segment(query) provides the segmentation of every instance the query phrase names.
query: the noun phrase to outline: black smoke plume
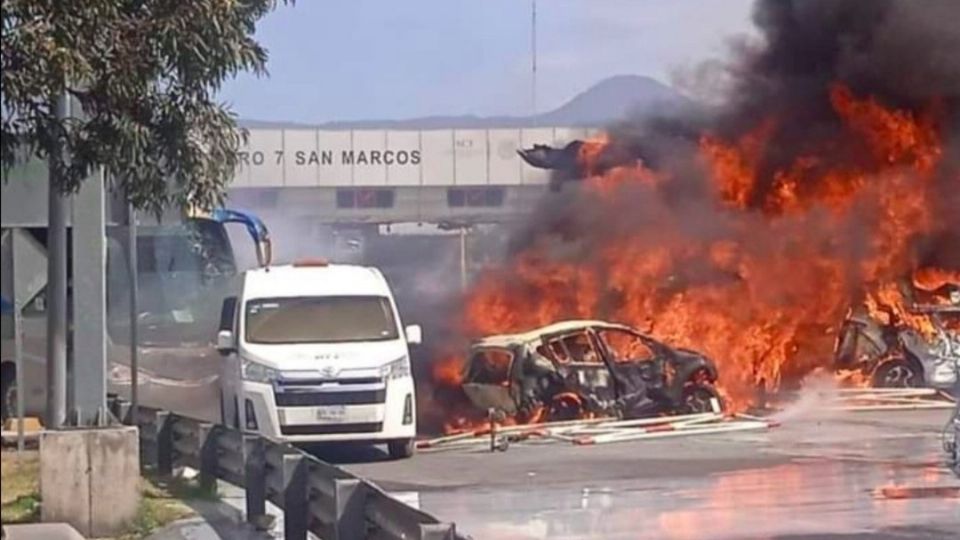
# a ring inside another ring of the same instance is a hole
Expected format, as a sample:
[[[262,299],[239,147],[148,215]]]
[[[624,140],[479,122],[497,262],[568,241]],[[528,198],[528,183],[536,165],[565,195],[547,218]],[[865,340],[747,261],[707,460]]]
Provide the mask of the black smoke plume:
[[[610,145],[598,161],[601,170],[638,161],[651,168],[674,170],[674,182],[660,194],[673,209],[698,209],[710,195],[703,174],[692,165],[698,139],[704,132],[732,142],[749,133],[763,118],[778,118],[758,166],[757,183],[748,205],[760,209],[773,187],[775,172],[789,166],[798,156],[815,155],[827,166],[858,165],[865,152],[861,141],[842,135],[843,126],[830,104],[829,91],[837,83],[848,87],[854,96],[871,96],[886,107],[923,114],[931,109],[937,110],[937,128],[942,137],[944,157],[936,177],[935,215],[941,233],[916,241],[916,256],[933,264],[960,267],[960,171],[960,52],[960,3],[952,0],[760,0],[755,4],[753,18],[761,40],[736,47],[726,69],[732,81],[725,103],[717,109],[692,111],[689,116],[624,121],[609,128]],[[535,218],[513,238],[512,250],[519,253],[547,235],[567,242],[607,227],[612,216],[600,215],[594,220],[580,202],[577,189],[569,189],[560,196],[546,198]],[[811,191],[824,180],[815,167],[804,179]],[[556,170],[554,182],[570,186],[571,170]]]

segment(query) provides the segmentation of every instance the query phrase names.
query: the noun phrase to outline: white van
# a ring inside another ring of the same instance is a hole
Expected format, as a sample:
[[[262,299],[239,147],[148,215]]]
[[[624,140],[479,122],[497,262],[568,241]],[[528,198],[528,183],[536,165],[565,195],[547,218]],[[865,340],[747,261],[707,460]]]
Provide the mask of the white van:
[[[386,444],[392,458],[407,458],[413,453],[416,430],[416,402],[408,345],[421,342],[420,326],[403,327],[389,286],[379,270],[369,267],[330,264],[320,261],[246,271],[242,277],[239,296],[225,300],[217,345],[224,359],[221,377],[223,421],[275,439],[298,443],[355,441]]]

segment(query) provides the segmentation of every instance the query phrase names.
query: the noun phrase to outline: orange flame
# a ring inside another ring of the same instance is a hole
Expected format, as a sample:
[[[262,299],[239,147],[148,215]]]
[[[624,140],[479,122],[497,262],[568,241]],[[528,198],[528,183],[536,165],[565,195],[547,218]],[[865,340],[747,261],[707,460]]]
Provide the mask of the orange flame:
[[[589,138],[580,146],[577,157],[578,163],[588,171],[592,171],[596,170],[600,156],[609,144],[610,140],[606,133],[601,133]]]
[[[689,215],[676,212],[667,204],[655,204],[672,182],[670,171],[652,171],[639,163],[611,169],[584,181],[579,203],[609,216],[629,215],[637,198],[650,203],[644,228],[613,227],[582,251],[590,256],[557,256],[546,237],[505,264],[481,275],[468,295],[463,320],[469,336],[519,331],[567,318],[601,318],[628,323],[674,345],[699,350],[718,362],[721,390],[735,410],[751,404],[760,389],[774,391],[832,363],[833,332],[852,303],[863,299],[888,302],[897,289],[887,284],[915,269],[910,240],[937,227],[931,216],[931,181],[943,154],[934,116],[890,109],[871,98],[859,98],[843,85],[834,85],[828,99],[844,129],[845,142],[861,144],[867,151],[855,160],[833,160],[829,153],[798,155],[778,170],[766,171],[761,167],[780,121],[771,117],[732,143],[710,133],[700,137],[699,153],[712,184],[724,234],[689,233]],[[610,139],[602,138],[584,143],[579,156],[589,172]],[[870,231],[865,245],[842,242],[837,233],[857,227]],[[927,271],[915,274],[914,279],[926,286],[942,281],[942,275]],[[924,321],[910,317],[898,298],[904,321],[925,329]],[[640,192],[641,197],[623,197],[625,188]],[[847,253],[855,248],[864,252],[855,258]]]
[[[891,324],[895,322],[890,320],[891,316],[902,325],[912,328],[928,339],[935,337],[937,333],[934,323],[928,315],[915,313],[909,311],[909,302],[895,283],[885,283],[877,288],[868,295],[866,305],[871,317],[886,324]]]
[[[913,282],[916,287],[929,291],[935,290],[949,284],[960,286],[960,270],[950,270],[932,267],[918,269],[913,275]]]
[[[432,380],[440,385],[452,387],[458,387],[462,384],[463,378],[463,371],[465,363],[464,358],[457,356],[447,356],[432,363]]]

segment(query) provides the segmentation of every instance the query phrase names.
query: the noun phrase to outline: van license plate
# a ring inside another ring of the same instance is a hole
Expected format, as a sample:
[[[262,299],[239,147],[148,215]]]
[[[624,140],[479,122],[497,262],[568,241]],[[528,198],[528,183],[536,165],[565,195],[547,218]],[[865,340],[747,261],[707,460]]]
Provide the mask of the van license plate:
[[[335,406],[328,406],[318,407],[316,410],[316,418],[318,421],[333,422],[342,422],[346,416],[346,407],[341,405],[337,405]]]

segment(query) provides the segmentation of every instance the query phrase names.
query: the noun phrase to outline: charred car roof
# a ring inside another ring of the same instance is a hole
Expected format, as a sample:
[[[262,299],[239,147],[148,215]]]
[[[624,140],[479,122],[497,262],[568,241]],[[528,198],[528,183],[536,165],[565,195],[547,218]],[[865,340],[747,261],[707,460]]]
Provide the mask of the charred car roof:
[[[525,332],[519,333],[494,335],[483,338],[472,343],[470,347],[507,347],[529,343],[539,340],[544,336],[587,328],[595,328],[618,329],[636,332],[634,328],[627,325],[598,320],[568,320],[554,323]]]

